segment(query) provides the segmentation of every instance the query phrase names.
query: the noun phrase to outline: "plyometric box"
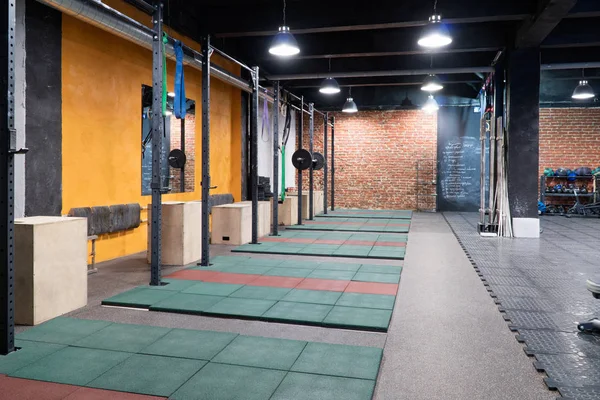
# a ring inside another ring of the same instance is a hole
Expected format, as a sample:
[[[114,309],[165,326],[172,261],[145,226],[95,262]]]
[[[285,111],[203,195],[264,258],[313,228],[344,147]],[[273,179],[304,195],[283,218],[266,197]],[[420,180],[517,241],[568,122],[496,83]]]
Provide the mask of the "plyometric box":
[[[286,196],[284,202],[278,204],[278,217],[279,225],[289,226],[298,224],[298,209],[297,211],[298,203],[298,196]]]
[[[252,201],[245,201],[213,207],[212,212],[212,223],[211,244],[217,244],[243,245],[250,242],[252,238]],[[270,202],[266,201],[258,201],[258,237],[266,236],[270,231],[270,223],[271,219]]]
[[[162,221],[161,254],[161,263],[165,265],[185,265],[201,259],[201,232],[202,214],[201,212],[202,202],[198,201],[186,202],[171,201],[162,203]],[[148,245],[147,258],[149,263],[151,258],[151,205],[148,205]]]
[[[324,192],[320,190],[313,190],[313,215],[318,215],[324,212],[324,203],[323,205],[324,197]],[[302,198],[302,219],[309,219],[309,191],[303,191]],[[288,196],[297,197],[299,193],[289,193]]]
[[[38,216],[15,219],[15,323],[23,325],[35,325],[85,306],[87,302],[87,218],[54,217]]]

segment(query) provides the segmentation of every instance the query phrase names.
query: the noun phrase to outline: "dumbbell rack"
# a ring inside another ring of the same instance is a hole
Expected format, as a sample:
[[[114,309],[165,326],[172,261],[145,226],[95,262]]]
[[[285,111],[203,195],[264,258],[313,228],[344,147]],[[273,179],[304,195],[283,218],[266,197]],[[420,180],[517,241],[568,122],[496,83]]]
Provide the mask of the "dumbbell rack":
[[[557,181],[567,183],[571,182],[568,176],[558,176],[548,177],[544,175],[540,175],[540,196],[539,198],[542,203],[546,204],[546,197],[562,199],[575,198],[576,195],[572,193],[550,193],[546,192],[547,182],[548,178]],[[597,199],[598,176],[590,175],[583,176],[575,176],[575,181],[579,185],[582,180],[586,181],[591,180],[593,187],[591,191],[586,194],[578,194],[577,196],[581,198],[592,199],[595,203]]]

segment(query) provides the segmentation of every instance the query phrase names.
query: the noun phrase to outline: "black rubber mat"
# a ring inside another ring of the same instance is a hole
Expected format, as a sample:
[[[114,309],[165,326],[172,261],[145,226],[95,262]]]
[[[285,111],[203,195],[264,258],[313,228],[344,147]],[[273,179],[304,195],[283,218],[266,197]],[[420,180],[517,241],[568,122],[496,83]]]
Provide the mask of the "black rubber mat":
[[[542,330],[529,330],[521,329],[516,339],[526,344],[525,349],[526,353],[530,355],[543,354],[576,354],[582,356],[600,358],[600,337],[592,335],[583,334],[578,332],[561,332]]]
[[[600,386],[588,386],[584,387],[558,387],[558,390],[561,395],[563,400],[596,400],[600,399]]]
[[[573,386],[577,387],[594,386],[600,386],[600,359],[585,357],[577,355],[563,354],[554,355],[550,354],[539,354],[535,356],[537,360],[534,364],[539,371],[543,371],[547,373],[549,377],[545,379],[547,386],[552,389],[556,389],[562,386]]]

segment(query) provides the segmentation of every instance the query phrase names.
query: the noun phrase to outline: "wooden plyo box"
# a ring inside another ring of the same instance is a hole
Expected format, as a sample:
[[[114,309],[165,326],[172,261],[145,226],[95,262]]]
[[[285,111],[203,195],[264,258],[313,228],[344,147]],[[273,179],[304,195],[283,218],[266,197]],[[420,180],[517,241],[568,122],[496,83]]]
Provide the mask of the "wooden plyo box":
[[[268,235],[271,231],[272,216],[272,212],[271,201],[258,201],[258,238]],[[241,203],[248,203],[251,207],[252,201],[245,201]]]
[[[202,218],[201,209],[202,203],[197,201],[190,202],[172,201],[162,202],[162,212],[161,263],[165,265],[185,265],[201,259],[201,224]],[[149,263],[151,259],[151,205],[148,205],[148,236],[147,259]]]
[[[298,196],[290,196],[286,195],[284,202],[278,204],[278,217],[279,225],[283,225],[288,226],[293,225],[297,225],[298,221],[298,209],[297,211],[298,203]]]
[[[323,201],[324,191],[313,190],[313,215],[318,215],[324,212],[323,205]],[[303,191],[302,198],[302,219],[309,219],[309,191]],[[297,198],[298,193],[291,193],[287,196],[292,196]]]
[[[240,202],[236,203],[216,206],[212,207],[212,221],[211,244],[217,244],[242,245],[250,242],[252,233],[252,213],[251,202]]]
[[[35,325],[85,306],[87,302],[87,284],[88,280],[87,265],[87,218],[82,218],[37,216],[15,220],[15,283],[14,287],[15,297],[15,323],[23,325]]]

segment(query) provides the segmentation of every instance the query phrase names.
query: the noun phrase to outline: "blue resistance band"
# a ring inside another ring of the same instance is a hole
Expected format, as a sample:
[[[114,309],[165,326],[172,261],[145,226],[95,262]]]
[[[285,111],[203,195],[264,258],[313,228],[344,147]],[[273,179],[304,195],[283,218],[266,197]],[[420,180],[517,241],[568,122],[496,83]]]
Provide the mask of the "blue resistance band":
[[[175,96],[174,99],[174,114],[177,119],[185,119],[187,106],[186,101],[185,86],[184,75],[183,54],[182,43],[176,40],[174,43],[174,47],[176,58],[176,67],[174,87]]]

